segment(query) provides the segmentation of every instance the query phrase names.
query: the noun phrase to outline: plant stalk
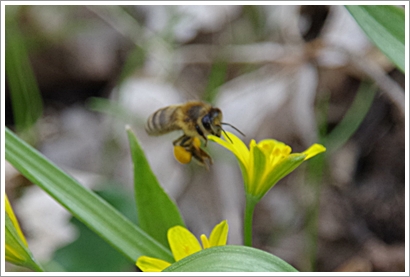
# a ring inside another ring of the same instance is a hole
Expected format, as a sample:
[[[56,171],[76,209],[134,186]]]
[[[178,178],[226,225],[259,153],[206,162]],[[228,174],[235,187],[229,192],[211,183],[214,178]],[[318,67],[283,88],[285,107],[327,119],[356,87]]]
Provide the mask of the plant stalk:
[[[252,227],[253,215],[255,206],[259,200],[252,195],[248,194],[246,194],[246,202],[244,220],[244,245],[247,246],[252,246]]]

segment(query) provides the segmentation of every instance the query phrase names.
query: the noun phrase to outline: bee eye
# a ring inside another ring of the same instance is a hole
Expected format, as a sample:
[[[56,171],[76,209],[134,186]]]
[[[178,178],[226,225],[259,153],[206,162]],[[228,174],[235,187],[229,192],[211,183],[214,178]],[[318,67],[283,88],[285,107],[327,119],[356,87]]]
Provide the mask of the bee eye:
[[[205,129],[210,130],[211,128],[211,120],[209,116],[207,115],[203,117],[202,122],[203,125]]]

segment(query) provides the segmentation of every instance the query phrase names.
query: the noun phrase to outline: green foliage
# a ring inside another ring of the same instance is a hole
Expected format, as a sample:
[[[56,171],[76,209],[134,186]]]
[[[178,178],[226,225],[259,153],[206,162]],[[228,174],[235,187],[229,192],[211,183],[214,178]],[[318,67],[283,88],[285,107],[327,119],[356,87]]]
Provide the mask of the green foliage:
[[[125,255],[130,260],[134,262],[140,255],[147,255],[171,261],[171,253],[134,225],[119,212],[94,193],[85,188],[49,161],[34,149],[14,135],[10,130],[6,129],[6,159],[27,178],[41,187],[88,227]],[[182,225],[183,223],[177,208],[158,184],[136,139],[134,134],[128,129],[129,140],[135,166],[135,185],[138,210],[142,210],[140,221],[144,223],[147,230],[155,236],[164,236],[169,227],[177,224]],[[275,256],[257,249],[239,246],[226,246],[208,249],[186,258],[170,267],[169,271],[295,271],[295,269]],[[94,249],[88,245],[89,251],[85,251],[73,260],[67,260],[66,267],[71,268],[70,261],[78,266],[78,262],[89,258],[99,261],[89,267],[79,267],[83,270],[93,270],[101,264],[103,257],[94,253]],[[67,259],[67,250],[56,254]],[[84,239],[89,240],[89,236],[81,238],[83,247]],[[99,241],[94,240],[94,246]],[[73,244],[73,248],[80,247]],[[93,243],[92,239],[88,243]]]
[[[219,87],[225,82],[227,71],[228,66],[226,62],[217,62],[213,64],[212,65],[211,70],[207,87],[205,91],[203,99],[209,103],[214,103],[216,96],[217,96]]]
[[[5,137],[6,141],[5,152],[6,159],[19,171],[27,178],[44,190],[78,219],[126,256],[130,261],[135,262],[140,255],[148,255],[158,257],[172,262],[172,256],[169,250],[164,247],[143,231],[133,224],[120,213],[100,197],[88,189],[84,187],[71,177],[64,172],[36,150],[27,144],[6,128],[6,133]]]
[[[352,6],[348,5],[346,7],[366,34],[383,53],[404,73],[405,71],[405,14],[404,9],[396,6],[384,5],[364,5]]]
[[[178,209],[178,208],[165,192],[158,182],[156,177],[153,173],[143,151],[138,142],[135,136],[130,129],[127,129],[131,152],[134,165],[134,179],[135,197],[137,208],[139,223],[140,227],[154,238],[168,248],[167,233],[168,229],[176,225],[186,226],[185,225]]]
[[[252,27],[252,30],[254,37],[249,38],[256,41],[261,40],[263,40],[265,36],[266,38],[267,33],[266,18],[266,13],[269,13],[265,11],[263,6],[251,5],[244,5],[243,8],[244,17],[248,19]]]
[[[362,82],[360,86],[356,96],[351,106],[339,124],[324,138],[326,147],[328,148],[329,153],[333,152],[345,144],[351,137],[356,131],[364,119],[368,112],[373,102],[374,97],[376,93],[376,88],[373,84],[366,82]]]
[[[31,252],[27,246],[23,241],[14,225],[12,220],[7,212],[5,215],[5,238],[6,250],[5,257],[6,261],[13,263],[13,264],[23,266],[39,272],[43,271],[42,267],[36,262]]]
[[[5,69],[11,100],[16,130],[20,133],[25,131],[25,136],[31,140],[35,140],[35,133],[29,133],[34,130],[30,129],[37,120],[42,114],[42,104],[41,95],[30,63],[27,46],[27,42],[17,25],[17,15],[18,9],[6,8],[7,15],[6,26],[6,34]]]
[[[132,267],[139,256],[144,255],[160,258],[172,262],[173,258],[168,248],[166,233],[169,228],[184,223],[178,208],[159,184],[136,137],[131,131],[127,129],[134,169],[134,181],[136,210],[133,202],[122,195],[114,195],[112,191],[101,197],[84,187],[6,128],[6,159],[26,177],[48,193],[76,217],[73,222],[80,231],[80,237],[73,243],[55,252],[55,260],[67,271],[117,271]],[[42,105],[40,93],[30,64],[28,52],[30,45],[19,29],[14,18],[8,16],[6,23],[6,74],[9,87],[16,128],[18,132],[29,129],[42,114]],[[249,272],[292,272],[296,270],[281,259],[266,252],[250,247],[232,245],[211,248],[199,252],[171,265],[166,271],[175,272],[214,271]],[[404,72],[404,9],[393,6],[345,6],[373,42]],[[341,122],[327,135],[323,134],[322,143],[326,145],[329,154],[343,146],[357,130],[371,106],[376,90],[372,85],[363,82],[351,107]],[[317,177],[316,186],[312,188],[313,194],[317,195],[317,201],[306,212],[310,237],[307,243],[311,243],[311,253],[317,250],[317,224],[321,176],[326,166],[326,155],[310,163],[310,172]],[[136,47],[128,56],[123,69],[117,78],[119,84],[145,63],[150,46],[161,40],[153,39]],[[219,87],[223,84],[227,76],[228,64],[223,61],[216,61],[212,66],[206,90],[203,99],[213,104],[217,96]],[[249,19],[254,33],[252,39],[257,41],[266,35],[263,7],[245,6],[242,11]],[[123,119],[130,119],[129,114],[119,105],[114,102],[103,99],[93,98],[88,103],[92,109],[110,114]],[[172,22],[164,32],[162,42],[169,47],[173,46],[173,27],[178,19],[176,15]],[[254,70],[259,64],[247,64],[239,66],[237,70]],[[134,215],[129,219],[124,214],[131,211],[138,213],[138,227],[134,224],[137,220]],[[249,231],[244,233],[251,234],[253,218],[248,215],[247,224]],[[311,255],[312,264],[316,262],[316,256]],[[263,168],[262,160],[256,168]],[[119,255],[114,249],[123,254],[126,258]],[[250,235],[247,244],[251,245]],[[248,213],[253,214],[252,208]]]
[[[139,68],[142,67],[146,58],[146,54],[143,48],[136,46],[128,55],[126,60],[119,77],[118,83],[120,84],[125,80]]]
[[[106,114],[114,118],[116,118],[125,122],[131,118],[133,118],[132,117],[131,113],[126,110],[122,105],[115,101],[106,99],[105,98],[95,97],[90,97],[89,99],[88,97],[86,104],[87,106],[90,110]]]
[[[251,247],[234,245],[228,245],[224,246],[212,247],[201,251],[187,257],[173,264],[164,270],[166,272],[297,272],[297,270],[287,263],[275,256],[266,252]]]
[[[307,270],[312,271],[316,270],[318,232],[318,223],[320,203],[320,196],[322,188],[322,180],[327,164],[327,158],[344,145],[355,133],[362,123],[370,108],[373,102],[374,97],[377,91],[375,85],[369,82],[362,82],[350,107],[340,122],[330,133],[326,134],[327,130],[327,115],[330,97],[328,93],[325,100],[320,101],[319,108],[319,132],[320,142],[326,146],[327,150],[326,155],[321,155],[308,164],[308,180],[312,193],[315,197],[310,207],[306,209],[307,225],[307,237],[306,241],[307,247],[306,255],[310,261],[310,266]]]
[[[71,221],[76,228],[79,235],[75,241],[57,250],[54,255],[53,263],[58,263],[64,271],[75,272],[75,271],[88,272],[109,272],[132,271],[134,267],[126,258],[88,228],[82,223],[73,217]],[[136,213],[133,198],[125,191],[120,188],[118,183],[110,182],[105,185],[105,188],[95,192],[112,205],[128,218],[133,221],[136,221]]]

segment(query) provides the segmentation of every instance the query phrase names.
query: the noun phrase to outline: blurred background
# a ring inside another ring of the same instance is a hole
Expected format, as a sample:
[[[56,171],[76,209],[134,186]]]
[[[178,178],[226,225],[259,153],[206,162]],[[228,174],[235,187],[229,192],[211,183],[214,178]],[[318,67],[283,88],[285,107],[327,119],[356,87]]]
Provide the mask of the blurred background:
[[[404,76],[369,40],[344,6],[26,6],[6,6],[6,125],[80,182],[98,193],[133,221],[137,222],[133,193],[132,163],[125,128],[129,124],[136,134],[161,185],[178,204],[187,226],[196,235],[209,234],[214,225],[227,218],[230,226],[228,244],[242,244],[242,227],[244,195],[241,173],[233,155],[218,145],[208,142],[207,150],[215,161],[209,171],[194,163],[183,165],[174,160],[172,142],[180,134],[172,133],[158,137],[149,137],[144,130],[146,118],[158,108],[194,99],[207,101],[223,110],[224,121],[232,124],[247,135],[242,140],[272,138],[285,142],[296,152],[302,152],[314,142],[326,144],[328,152],[306,163],[276,185],[256,207],[254,219],[254,246],[278,256],[302,271],[404,271],[405,263],[405,132],[404,103],[396,100],[404,97]],[[136,267],[75,219],[44,192],[6,163],[6,191],[35,257],[50,271],[137,271]],[[25,270],[6,263],[8,272]]]

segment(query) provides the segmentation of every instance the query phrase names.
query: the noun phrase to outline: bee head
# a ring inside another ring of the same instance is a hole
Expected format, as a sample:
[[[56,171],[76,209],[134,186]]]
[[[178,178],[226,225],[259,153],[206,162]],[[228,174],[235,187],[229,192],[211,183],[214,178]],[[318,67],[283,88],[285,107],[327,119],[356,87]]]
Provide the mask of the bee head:
[[[217,108],[211,108],[209,112],[202,118],[202,124],[205,130],[211,134],[220,137],[222,128],[221,129],[222,114],[221,110]]]
[[[209,133],[218,137],[222,136],[221,135],[221,132],[224,132],[230,141],[233,143],[232,141],[223,129],[221,125],[227,125],[231,127],[237,131],[242,135],[245,136],[242,132],[232,125],[228,123],[222,122],[222,113],[220,109],[216,108],[211,108],[209,112],[204,116],[203,117],[201,121],[203,128],[204,129]],[[197,124],[196,128],[198,132],[205,140],[206,142],[206,138],[204,135],[204,131],[203,133]]]

